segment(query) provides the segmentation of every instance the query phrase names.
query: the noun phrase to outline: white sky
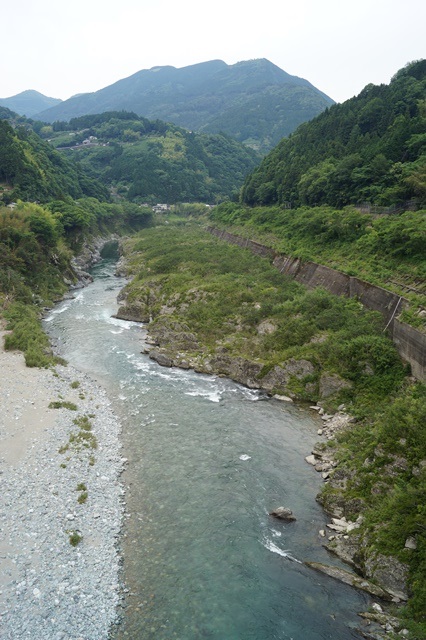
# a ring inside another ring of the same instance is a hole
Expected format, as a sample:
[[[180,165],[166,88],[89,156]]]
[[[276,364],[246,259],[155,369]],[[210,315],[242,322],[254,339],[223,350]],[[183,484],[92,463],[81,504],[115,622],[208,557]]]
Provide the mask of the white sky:
[[[65,99],[77,93],[95,91],[140,70],[162,65],[181,67],[218,58],[229,64],[255,58],[266,58],[290,74],[305,78],[336,101],[341,102],[359,93],[367,83],[388,83],[394,73],[408,62],[426,57],[426,0],[256,0],[216,0],[208,3],[192,0],[15,0],[2,3],[0,47],[0,97],[5,98],[27,89],[34,89],[48,96]]]

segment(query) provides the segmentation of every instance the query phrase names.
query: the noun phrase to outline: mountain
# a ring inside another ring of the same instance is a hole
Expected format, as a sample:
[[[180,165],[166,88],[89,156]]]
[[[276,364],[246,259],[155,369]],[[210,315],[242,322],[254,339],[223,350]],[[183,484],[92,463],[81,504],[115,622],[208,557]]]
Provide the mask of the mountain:
[[[31,117],[41,111],[55,106],[62,102],[60,99],[51,98],[33,90],[27,90],[8,98],[0,99],[0,106],[6,107],[19,114]]]
[[[38,113],[37,118],[46,122],[67,121],[77,116],[120,110],[132,111],[147,118],[168,121],[192,131],[214,133],[223,132],[252,147],[262,151],[270,150],[283,136],[287,136],[301,123],[309,120],[333,104],[333,100],[317,89],[305,79],[290,75],[266,59],[258,59],[228,65],[220,59],[180,68],[165,66],[140,71],[107,87],[96,92],[73,97],[56,106]]]
[[[303,124],[287,139],[282,140],[264,159],[261,164],[246,181],[242,194],[243,203],[250,205],[262,205],[290,203],[294,206],[303,205],[328,205],[337,207],[369,201],[377,205],[389,205],[415,198],[421,203],[426,201],[426,59],[409,64],[395,74],[389,85],[367,85],[359,95],[341,104],[334,105],[309,122]]]

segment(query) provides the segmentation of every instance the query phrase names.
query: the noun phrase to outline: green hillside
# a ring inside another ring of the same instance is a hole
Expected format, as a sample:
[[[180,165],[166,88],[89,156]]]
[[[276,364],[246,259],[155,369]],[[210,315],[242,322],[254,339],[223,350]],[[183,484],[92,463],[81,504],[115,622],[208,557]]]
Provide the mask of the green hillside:
[[[77,165],[72,165],[60,153],[56,151],[27,126],[19,126],[14,129],[9,120],[0,120],[0,182],[3,192],[3,200],[7,202],[18,199],[45,202],[53,198],[62,198],[69,196],[76,198],[84,196],[96,197],[104,200],[108,198],[108,193],[105,187],[95,180],[85,175]]]
[[[240,189],[245,177],[260,162],[260,155],[224,134],[196,134],[158,120],[151,121],[128,112],[109,112],[102,114],[74,118],[68,123],[56,123],[51,127],[42,127],[40,132],[70,160],[75,168],[85,171],[87,175],[95,177],[121,196],[136,202],[162,202],[167,203],[199,201],[213,203],[225,200]]]
[[[278,204],[289,203],[293,206],[304,205],[315,206],[324,204],[336,207],[368,201],[377,205],[391,205],[414,198],[424,203],[426,195],[426,59],[408,65],[396,74],[389,85],[367,85],[359,95],[341,104],[334,105],[308,123],[303,124],[287,139],[280,142],[246,181],[242,194],[242,201],[249,205]]]
[[[311,119],[333,103],[331,99],[304,79],[292,76],[264,58],[228,65],[219,59],[177,69],[171,66],[157,67],[139,72],[96,92],[73,97],[54,107],[38,114],[38,118],[47,122],[69,120],[77,116],[120,110],[132,111],[147,118],[172,122],[191,131],[215,133],[224,132],[241,142],[263,152],[269,151],[283,136],[288,135],[301,123]]]

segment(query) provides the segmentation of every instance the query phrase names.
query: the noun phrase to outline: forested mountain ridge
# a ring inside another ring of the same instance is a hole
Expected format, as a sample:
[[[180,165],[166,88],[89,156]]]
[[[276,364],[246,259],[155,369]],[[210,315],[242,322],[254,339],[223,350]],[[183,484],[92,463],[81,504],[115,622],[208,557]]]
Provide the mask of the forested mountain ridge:
[[[6,107],[19,114],[31,117],[40,111],[48,109],[62,102],[60,99],[48,97],[34,90],[26,90],[16,95],[6,98],[0,98],[0,106]]]
[[[240,189],[245,177],[260,161],[261,155],[224,134],[197,134],[159,120],[151,121],[130,112],[119,111],[73,118],[69,123],[59,122],[41,128],[40,133],[65,154],[74,165],[102,182],[115,193],[132,201],[153,203],[198,202],[215,203],[229,198]]]
[[[309,122],[303,124],[287,139],[281,141],[265,158],[259,167],[247,179],[242,192],[242,201],[249,205],[282,204],[288,202],[293,206],[304,205],[313,206],[325,204],[336,207],[368,201],[378,205],[389,205],[415,198],[425,202],[426,191],[426,59],[408,65],[396,74],[389,85],[367,85],[359,95],[341,104],[334,105]]]
[[[333,100],[317,89],[306,80],[288,74],[264,58],[228,65],[219,59],[177,69],[171,66],[156,67],[138,72],[96,92],[73,97],[50,109],[41,112],[35,117],[48,122],[66,120],[83,115],[120,110],[132,111],[147,118],[164,120],[193,131],[214,133],[223,132],[256,149],[267,151],[283,137],[289,134],[302,122],[309,120],[332,104]]]

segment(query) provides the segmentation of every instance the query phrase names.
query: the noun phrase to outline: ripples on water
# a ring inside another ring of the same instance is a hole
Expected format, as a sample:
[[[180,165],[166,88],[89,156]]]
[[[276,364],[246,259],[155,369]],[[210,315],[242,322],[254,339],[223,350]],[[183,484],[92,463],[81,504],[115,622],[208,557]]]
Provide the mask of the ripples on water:
[[[306,568],[301,562],[306,559],[338,564],[321,546],[317,533],[325,524],[323,512],[314,500],[319,488],[319,476],[303,461],[316,439],[316,419],[295,406],[264,399],[262,394],[217,377],[198,375],[190,371],[162,368],[142,354],[144,332],[140,325],[112,318],[117,308],[116,296],[124,281],[113,276],[113,264],[106,261],[95,269],[95,282],[55,308],[46,320],[46,328],[57,342],[63,356],[104,383],[123,422],[124,455],[130,460],[123,479],[127,489],[127,513],[122,544],[125,578],[130,591],[122,624],[117,628],[116,639],[241,640],[291,639],[298,640],[347,639],[357,637],[351,629],[356,623],[356,612],[367,607],[367,598],[353,590]],[[267,515],[276,506],[290,506],[298,521],[283,524]]]

